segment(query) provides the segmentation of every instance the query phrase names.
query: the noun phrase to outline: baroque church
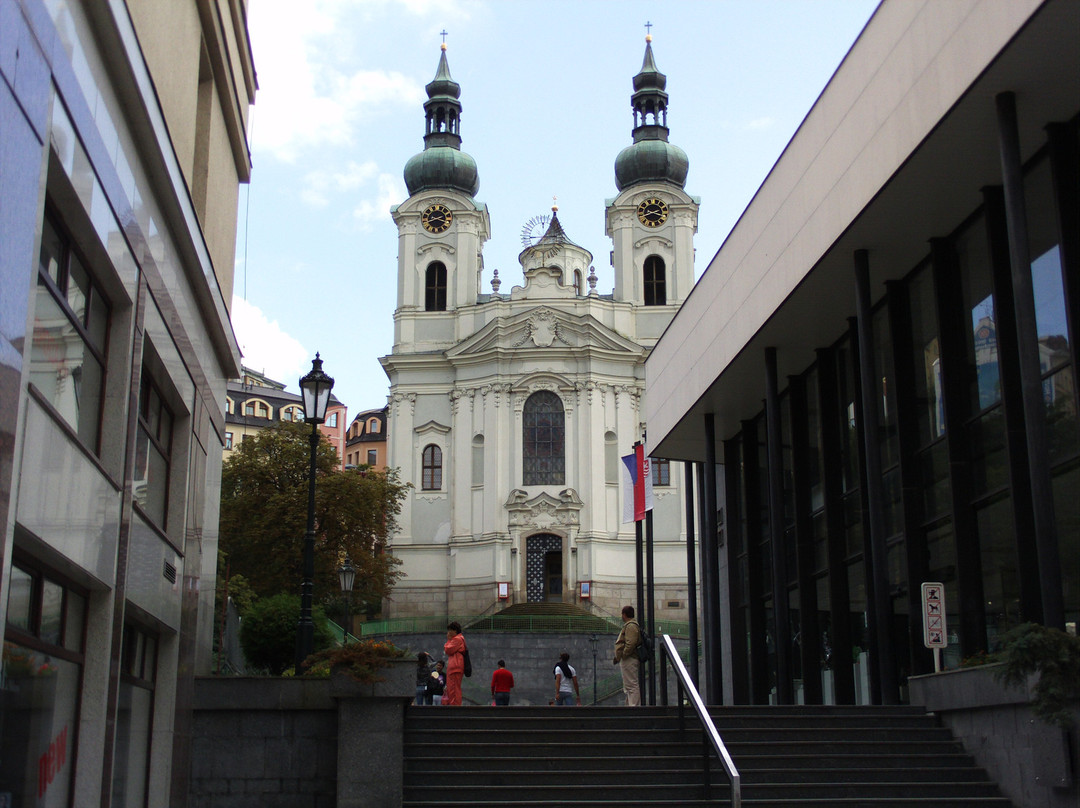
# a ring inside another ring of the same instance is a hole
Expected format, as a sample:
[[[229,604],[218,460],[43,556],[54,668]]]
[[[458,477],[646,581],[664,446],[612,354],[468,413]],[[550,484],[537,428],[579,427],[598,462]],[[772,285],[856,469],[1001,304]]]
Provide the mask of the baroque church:
[[[633,141],[615,158],[615,198],[606,201],[606,226],[615,278],[612,294],[599,293],[591,252],[563,231],[556,208],[536,222],[519,258],[523,281],[506,291],[496,271],[488,292],[482,289],[483,249],[491,228],[487,206],[476,198],[480,182],[476,161],[462,150],[460,87],[451,76],[444,45],[435,78],[426,86],[424,150],[410,159],[403,170],[409,198],[391,210],[398,230],[398,291],[392,353],[380,359],[390,381],[387,463],[413,484],[390,547],[405,572],[385,610],[390,617],[479,615],[521,602],[559,602],[590,606],[602,614],[617,615],[622,605],[635,602],[635,528],[622,522],[621,459],[643,437],[644,360],[694,285],[694,246],[699,200],[685,193],[688,156],[668,140],[666,77],[657,68],[648,36],[642,68],[632,81]],[[688,620],[682,465],[653,459],[656,618]]]

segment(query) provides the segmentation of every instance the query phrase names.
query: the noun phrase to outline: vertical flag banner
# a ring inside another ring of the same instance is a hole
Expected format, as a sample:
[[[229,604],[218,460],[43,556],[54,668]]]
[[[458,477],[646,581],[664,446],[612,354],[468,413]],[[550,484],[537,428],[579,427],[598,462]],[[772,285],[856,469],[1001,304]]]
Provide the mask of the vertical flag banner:
[[[642,443],[635,447],[635,453],[622,457],[623,501],[622,523],[639,521],[645,518],[645,513],[653,508],[653,500],[651,462]]]

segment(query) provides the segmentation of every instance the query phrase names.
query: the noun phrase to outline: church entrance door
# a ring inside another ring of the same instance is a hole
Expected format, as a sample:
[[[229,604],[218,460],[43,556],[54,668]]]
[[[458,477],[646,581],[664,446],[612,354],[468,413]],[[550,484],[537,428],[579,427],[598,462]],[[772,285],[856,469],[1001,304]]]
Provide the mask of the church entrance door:
[[[562,602],[562,552],[548,552],[545,557],[545,601],[550,602]]]
[[[552,534],[539,534],[526,538],[526,576],[527,600],[534,603],[562,601],[563,589],[562,538]]]

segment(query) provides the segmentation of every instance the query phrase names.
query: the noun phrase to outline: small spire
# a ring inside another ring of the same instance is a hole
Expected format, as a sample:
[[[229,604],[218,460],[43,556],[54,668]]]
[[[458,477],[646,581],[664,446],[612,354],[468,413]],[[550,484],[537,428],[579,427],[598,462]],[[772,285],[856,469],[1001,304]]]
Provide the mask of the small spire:
[[[493,273],[493,277],[490,283],[492,288],[493,293],[497,295],[499,291],[501,285],[501,281],[498,276],[499,276],[499,272],[496,268]]]
[[[598,278],[595,272],[595,268],[590,265],[588,278],[587,279],[590,288],[589,295],[597,295],[596,289]]]

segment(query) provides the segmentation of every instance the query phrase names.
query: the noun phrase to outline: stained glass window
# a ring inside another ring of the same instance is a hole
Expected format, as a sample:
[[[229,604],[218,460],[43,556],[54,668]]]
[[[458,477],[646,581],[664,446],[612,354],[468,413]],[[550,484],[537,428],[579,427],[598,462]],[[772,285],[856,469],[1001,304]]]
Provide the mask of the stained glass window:
[[[523,414],[523,485],[560,485],[565,483],[565,420],[562,402],[558,395],[550,391],[540,391],[531,395],[525,404]]]

